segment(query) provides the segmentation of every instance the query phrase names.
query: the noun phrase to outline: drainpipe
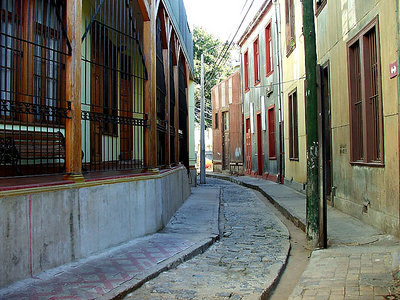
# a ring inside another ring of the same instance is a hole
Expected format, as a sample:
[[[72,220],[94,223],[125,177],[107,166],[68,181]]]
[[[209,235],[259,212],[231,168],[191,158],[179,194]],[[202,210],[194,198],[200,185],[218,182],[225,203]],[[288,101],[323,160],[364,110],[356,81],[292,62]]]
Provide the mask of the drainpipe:
[[[277,44],[276,51],[277,60],[278,78],[278,108],[279,118],[278,122],[279,126],[278,128],[279,136],[279,176],[278,180],[282,185],[284,182],[284,161],[283,163],[284,157],[283,155],[284,151],[284,140],[283,135],[284,137],[283,130],[284,130],[283,126],[284,118],[283,120],[282,89],[282,62],[280,42],[280,34],[281,36],[280,27],[280,20],[279,16],[280,16],[279,12],[280,8],[279,4],[279,0],[274,0],[275,12],[275,17],[276,39],[276,46]]]

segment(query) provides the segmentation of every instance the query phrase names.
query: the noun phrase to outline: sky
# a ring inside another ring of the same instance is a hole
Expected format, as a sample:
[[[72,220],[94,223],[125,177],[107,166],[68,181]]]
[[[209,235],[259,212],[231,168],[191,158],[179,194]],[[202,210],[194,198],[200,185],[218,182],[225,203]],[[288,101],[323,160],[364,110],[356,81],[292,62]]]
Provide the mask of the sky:
[[[236,37],[235,42],[239,39],[240,35],[252,19],[257,11],[265,0],[184,0],[184,2],[188,18],[188,23],[192,30],[194,26],[201,26],[207,31],[223,41],[227,40],[230,42],[248,8],[251,7],[245,22],[244,22],[240,32]]]

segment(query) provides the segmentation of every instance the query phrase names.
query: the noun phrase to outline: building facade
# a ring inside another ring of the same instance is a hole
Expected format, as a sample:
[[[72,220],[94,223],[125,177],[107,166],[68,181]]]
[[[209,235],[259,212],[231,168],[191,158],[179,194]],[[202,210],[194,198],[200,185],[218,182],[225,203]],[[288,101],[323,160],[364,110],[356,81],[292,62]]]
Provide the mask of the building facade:
[[[284,161],[285,157],[283,149],[283,115],[280,83],[281,79],[279,40],[279,12],[276,5],[269,1],[265,1],[259,11],[242,36],[239,41],[241,56],[242,92],[244,120],[244,137],[245,145],[244,149],[245,161],[244,169],[246,174],[263,177],[278,182],[284,178]]]
[[[391,234],[399,235],[399,114],[398,77],[390,72],[398,58],[398,42],[396,0],[356,1],[347,0],[340,3],[333,1],[324,1],[316,6],[317,51],[321,82],[321,107],[322,125],[325,133],[320,139],[326,157],[322,176],[326,189],[322,189],[325,197],[335,207]]]
[[[280,19],[282,38],[280,39],[281,43],[282,70],[283,70],[282,82],[284,119],[284,138],[285,160],[285,183],[290,185],[296,189],[303,190],[307,181],[306,165],[307,167],[306,152],[305,93],[305,63],[304,40],[302,29],[303,27],[303,7],[301,1],[288,0],[280,1]]]
[[[230,76],[213,87],[211,91],[212,99],[213,133],[213,171],[218,172],[227,171],[238,174],[243,174],[243,120],[240,81],[240,72],[238,71]]]
[[[1,232],[0,262],[4,270],[0,276],[0,287],[31,276],[50,268],[79,259],[161,229],[190,193],[190,170],[194,165],[194,145],[189,123],[193,118],[193,65],[193,44],[188,25],[183,1],[161,1],[133,0],[127,5],[124,1],[108,0],[103,1],[81,0],[54,1],[34,0],[5,0],[0,5],[0,228],[8,228]]]

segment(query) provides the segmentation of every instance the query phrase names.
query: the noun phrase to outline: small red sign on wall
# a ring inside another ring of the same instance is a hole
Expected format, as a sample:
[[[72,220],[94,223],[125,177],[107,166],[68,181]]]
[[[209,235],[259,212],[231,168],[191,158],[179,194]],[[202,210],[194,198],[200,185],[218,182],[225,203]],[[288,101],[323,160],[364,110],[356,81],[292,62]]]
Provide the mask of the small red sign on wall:
[[[391,79],[397,76],[398,72],[398,64],[399,63],[395,62],[391,64],[390,65],[390,79]]]

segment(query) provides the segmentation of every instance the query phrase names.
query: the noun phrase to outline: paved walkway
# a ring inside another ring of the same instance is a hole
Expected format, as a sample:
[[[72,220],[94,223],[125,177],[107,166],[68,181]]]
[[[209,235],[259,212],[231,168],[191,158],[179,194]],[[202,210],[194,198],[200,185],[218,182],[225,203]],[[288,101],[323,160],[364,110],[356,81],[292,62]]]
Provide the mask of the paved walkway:
[[[34,278],[19,282],[7,288],[0,290],[0,299],[110,299],[116,296],[127,292],[156,276],[161,272],[174,267],[181,262],[202,252],[217,239],[218,235],[219,194],[221,190],[217,187],[200,187],[192,189],[192,194],[171,220],[164,230],[158,233],[138,239],[95,257],[73,263],[41,274]]]
[[[220,221],[222,236],[220,240],[214,244],[204,253],[180,265],[175,269],[164,272],[127,296],[125,299],[259,299],[261,295],[267,297],[282,270],[286,264],[290,246],[288,230],[263,202],[256,196],[252,190],[225,181],[213,179],[207,179],[207,187],[221,187],[221,216]]]
[[[390,296],[396,294],[395,283],[393,279],[393,273],[399,269],[399,242],[393,236],[382,234],[376,229],[363,223],[356,219],[329,206],[328,211],[328,249],[317,250],[312,253],[309,264],[306,269],[289,299],[294,300],[335,299],[398,299]],[[238,177],[215,174],[208,174],[211,176],[231,181],[238,184],[255,189],[267,196],[271,202],[300,228],[304,230],[306,213],[305,208],[305,195],[286,186],[277,184],[266,180],[245,176]]]
[[[125,295],[142,286],[128,297],[136,299],[144,298],[157,299],[163,298],[190,299],[204,298],[237,299],[257,298],[269,291],[285,264],[289,248],[287,232],[280,223],[250,191],[222,180],[207,179],[209,184],[193,189],[193,193],[162,232],[138,239],[97,256],[42,273],[36,277],[22,281],[0,291],[0,299],[110,299]],[[328,209],[328,227],[329,249],[313,251],[309,264],[291,295],[291,300],[310,299],[397,299],[388,297],[392,293],[394,286],[392,272],[399,269],[399,244],[397,240],[333,208]],[[305,229],[305,195],[285,186],[261,179],[243,176],[237,177],[215,175],[220,178],[261,191],[285,215],[301,228]],[[217,242],[219,235],[219,215],[223,226],[221,240]],[[180,263],[195,256],[185,264]],[[222,198],[221,213],[219,202]],[[148,281],[160,274],[157,279]]]

